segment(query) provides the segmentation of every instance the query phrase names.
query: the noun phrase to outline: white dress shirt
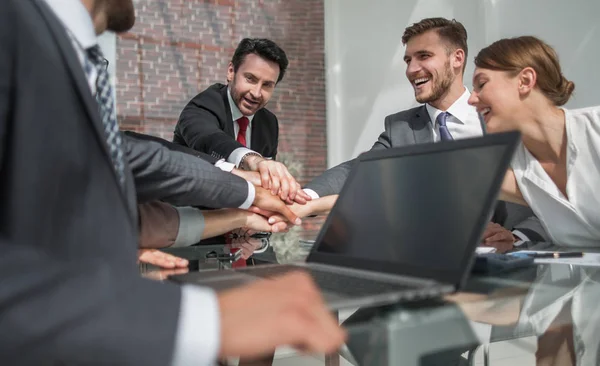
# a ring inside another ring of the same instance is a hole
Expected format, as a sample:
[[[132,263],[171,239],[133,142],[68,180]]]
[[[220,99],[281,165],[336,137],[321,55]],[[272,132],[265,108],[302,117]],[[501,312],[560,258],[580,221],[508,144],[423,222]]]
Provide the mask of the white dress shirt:
[[[211,365],[215,363],[219,346],[220,335],[219,322],[220,317],[217,298],[213,291],[193,286],[183,286],[182,289],[180,313],[178,322],[173,359],[173,365]],[[89,13],[80,0],[45,0],[55,14],[63,24],[70,35],[72,43],[82,65],[82,72],[86,55],[84,50],[97,44],[93,23]],[[91,92],[95,94],[95,80],[91,80],[94,76],[86,74]]]
[[[446,121],[449,132],[455,140],[481,136],[483,135],[482,127],[477,114],[476,109],[468,104],[470,93],[465,86],[465,92],[445,111],[450,114]],[[440,142],[439,126],[436,121],[437,118],[443,111],[436,108],[426,103],[426,108],[433,126],[432,132],[433,142]]]
[[[600,106],[573,110],[564,109],[566,124],[567,146],[567,180],[566,189],[567,197],[563,194],[545,171],[537,159],[521,144],[516,151],[511,164],[520,190],[525,200],[540,219],[549,236],[555,244],[567,246],[586,247],[600,247]]]
[[[242,159],[246,154],[251,153],[258,153],[255,151],[251,150],[251,137],[252,123],[254,115],[246,116],[249,121],[246,132],[246,148],[237,148],[231,153],[227,159],[228,162],[235,164],[236,167],[239,167]],[[227,94],[231,113],[233,121],[234,132],[234,136],[236,136],[236,141],[240,129],[239,126],[238,119],[244,116],[239,109],[232,98],[229,87],[228,85],[227,90]]]

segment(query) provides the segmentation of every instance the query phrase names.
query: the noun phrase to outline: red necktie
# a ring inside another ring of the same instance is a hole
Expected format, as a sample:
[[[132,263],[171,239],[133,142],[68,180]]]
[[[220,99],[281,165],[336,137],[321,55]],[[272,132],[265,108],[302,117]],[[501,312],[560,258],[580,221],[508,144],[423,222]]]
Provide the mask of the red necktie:
[[[237,141],[242,144],[242,145],[247,146],[246,141],[246,134],[247,128],[249,124],[249,120],[247,117],[243,116],[237,120],[237,122],[239,126],[239,133],[238,131]]]
[[[239,127],[239,131],[236,140],[244,146],[247,146],[246,141],[246,133],[249,123],[249,118],[243,116],[237,120],[237,122]],[[232,263],[232,267],[235,268],[246,267],[246,259],[240,259]],[[229,232],[225,234],[226,236],[226,243],[231,245],[232,241],[231,236],[232,232]],[[231,248],[229,252],[234,253],[242,249],[238,248]]]

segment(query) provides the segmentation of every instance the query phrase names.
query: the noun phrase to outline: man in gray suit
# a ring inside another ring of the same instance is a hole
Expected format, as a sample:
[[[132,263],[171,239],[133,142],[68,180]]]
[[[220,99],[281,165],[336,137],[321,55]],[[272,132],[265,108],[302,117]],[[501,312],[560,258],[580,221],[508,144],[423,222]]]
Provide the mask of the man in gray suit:
[[[0,188],[0,335],[0,358],[6,365],[89,364],[126,365],[183,365],[214,364],[217,357],[261,355],[281,344],[296,345],[313,352],[331,352],[343,342],[344,334],[327,310],[313,284],[306,275],[298,274],[218,294],[196,286],[180,286],[141,279],[134,263],[139,230],[136,203],[163,200],[172,203],[234,208],[252,205],[279,211],[295,219],[271,193],[188,155],[169,151],[157,143],[130,139],[118,133],[110,85],[95,36],[108,28],[118,32],[130,29],[135,19],[132,0],[3,0],[0,6]]]
[[[385,129],[371,149],[377,150],[414,144],[434,142],[472,137],[482,135],[482,128],[476,110],[467,103],[470,94],[463,82],[463,77],[468,50],[466,30],[460,22],[439,18],[428,18],[412,25],[405,30],[402,41],[406,48],[404,59],[407,65],[406,75],[414,89],[416,101],[424,104],[418,107],[393,114],[385,118]],[[484,235],[484,244],[492,246],[503,252],[513,248],[513,244],[526,240],[543,240],[541,226],[536,217],[524,222],[525,226],[515,225],[518,230],[512,233],[493,223],[489,224]],[[339,193],[355,161],[351,160],[326,171],[307,185],[305,189],[314,199]],[[505,222],[507,213],[509,217],[520,216],[521,220],[533,215],[529,209],[511,204],[505,209],[505,202],[500,202],[496,210],[496,222]],[[303,216],[312,213],[311,208],[320,206],[319,211],[324,210],[324,205],[316,199],[305,207],[297,207],[293,210]],[[527,238],[525,232],[532,236]]]

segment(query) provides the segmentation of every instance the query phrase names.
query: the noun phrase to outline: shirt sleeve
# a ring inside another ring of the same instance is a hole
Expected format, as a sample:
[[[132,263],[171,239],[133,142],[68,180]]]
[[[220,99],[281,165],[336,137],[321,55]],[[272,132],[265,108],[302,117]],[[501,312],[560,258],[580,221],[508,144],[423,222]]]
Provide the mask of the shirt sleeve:
[[[221,159],[215,163],[215,166],[223,171],[230,172],[235,168],[235,164],[225,161],[225,159]]]
[[[238,207],[242,209],[247,209],[251,206],[255,199],[256,194],[256,190],[254,186],[251,182],[247,181],[248,185],[248,196],[246,200]]]
[[[175,345],[172,366],[215,365],[220,345],[220,317],[217,297],[213,291],[203,288],[191,285],[182,286],[181,304],[176,336],[175,341]]]
[[[304,188],[303,191],[307,194],[313,199],[318,199],[320,197],[318,193],[317,193],[313,190],[308,188]]]
[[[179,226],[177,236],[174,243],[171,247],[186,247],[197,243],[201,240],[205,225],[204,217],[201,210],[191,207],[175,207],[179,216]]]
[[[530,241],[530,240],[527,235],[518,230],[514,230],[513,229],[512,234],[518,238],[520,239],[514,243],[514,246],[517,247],[521,245],[525,242]]]
[[[227,159],[228,162],[231,163],[235,164],[236,167],[239,167],[239,163],[240,164],[242,159],[246,154],[251,153],[258,153],[254,151],[246,148],[237,148],[231,153]]]

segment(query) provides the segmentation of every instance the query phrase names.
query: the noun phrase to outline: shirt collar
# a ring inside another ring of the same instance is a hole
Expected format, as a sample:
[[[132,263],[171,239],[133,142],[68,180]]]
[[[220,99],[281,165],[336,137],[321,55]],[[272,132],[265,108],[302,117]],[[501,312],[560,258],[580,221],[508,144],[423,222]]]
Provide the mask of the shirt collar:
[[[243,116],[243,115],[237,106],[232,98],[229,87],[229,84],[227,87],[227,94],[231,113],[233,121],[236,121]],[[252,116],[246,116],[248,119],[250,123],[254,117],[254,115],[250,115]]]
[[[97,38],[90,14],[80,0],[45,0],[48,5],[63,24],[67,30],[72,36],[79,43],[83,49],[87,49],[97,44]]]
[[[470,98],[470,94],[469,90],[465,86],[465,91],[447,110],[459,123],[465,124],[468,119],[469,115],[473,112],[473,107],[468,104],[468,99]],[[432,124],[435,124],[436,118],[442,111],[434,107],[429,104],[426,104],[426,108],[430,117]]]

